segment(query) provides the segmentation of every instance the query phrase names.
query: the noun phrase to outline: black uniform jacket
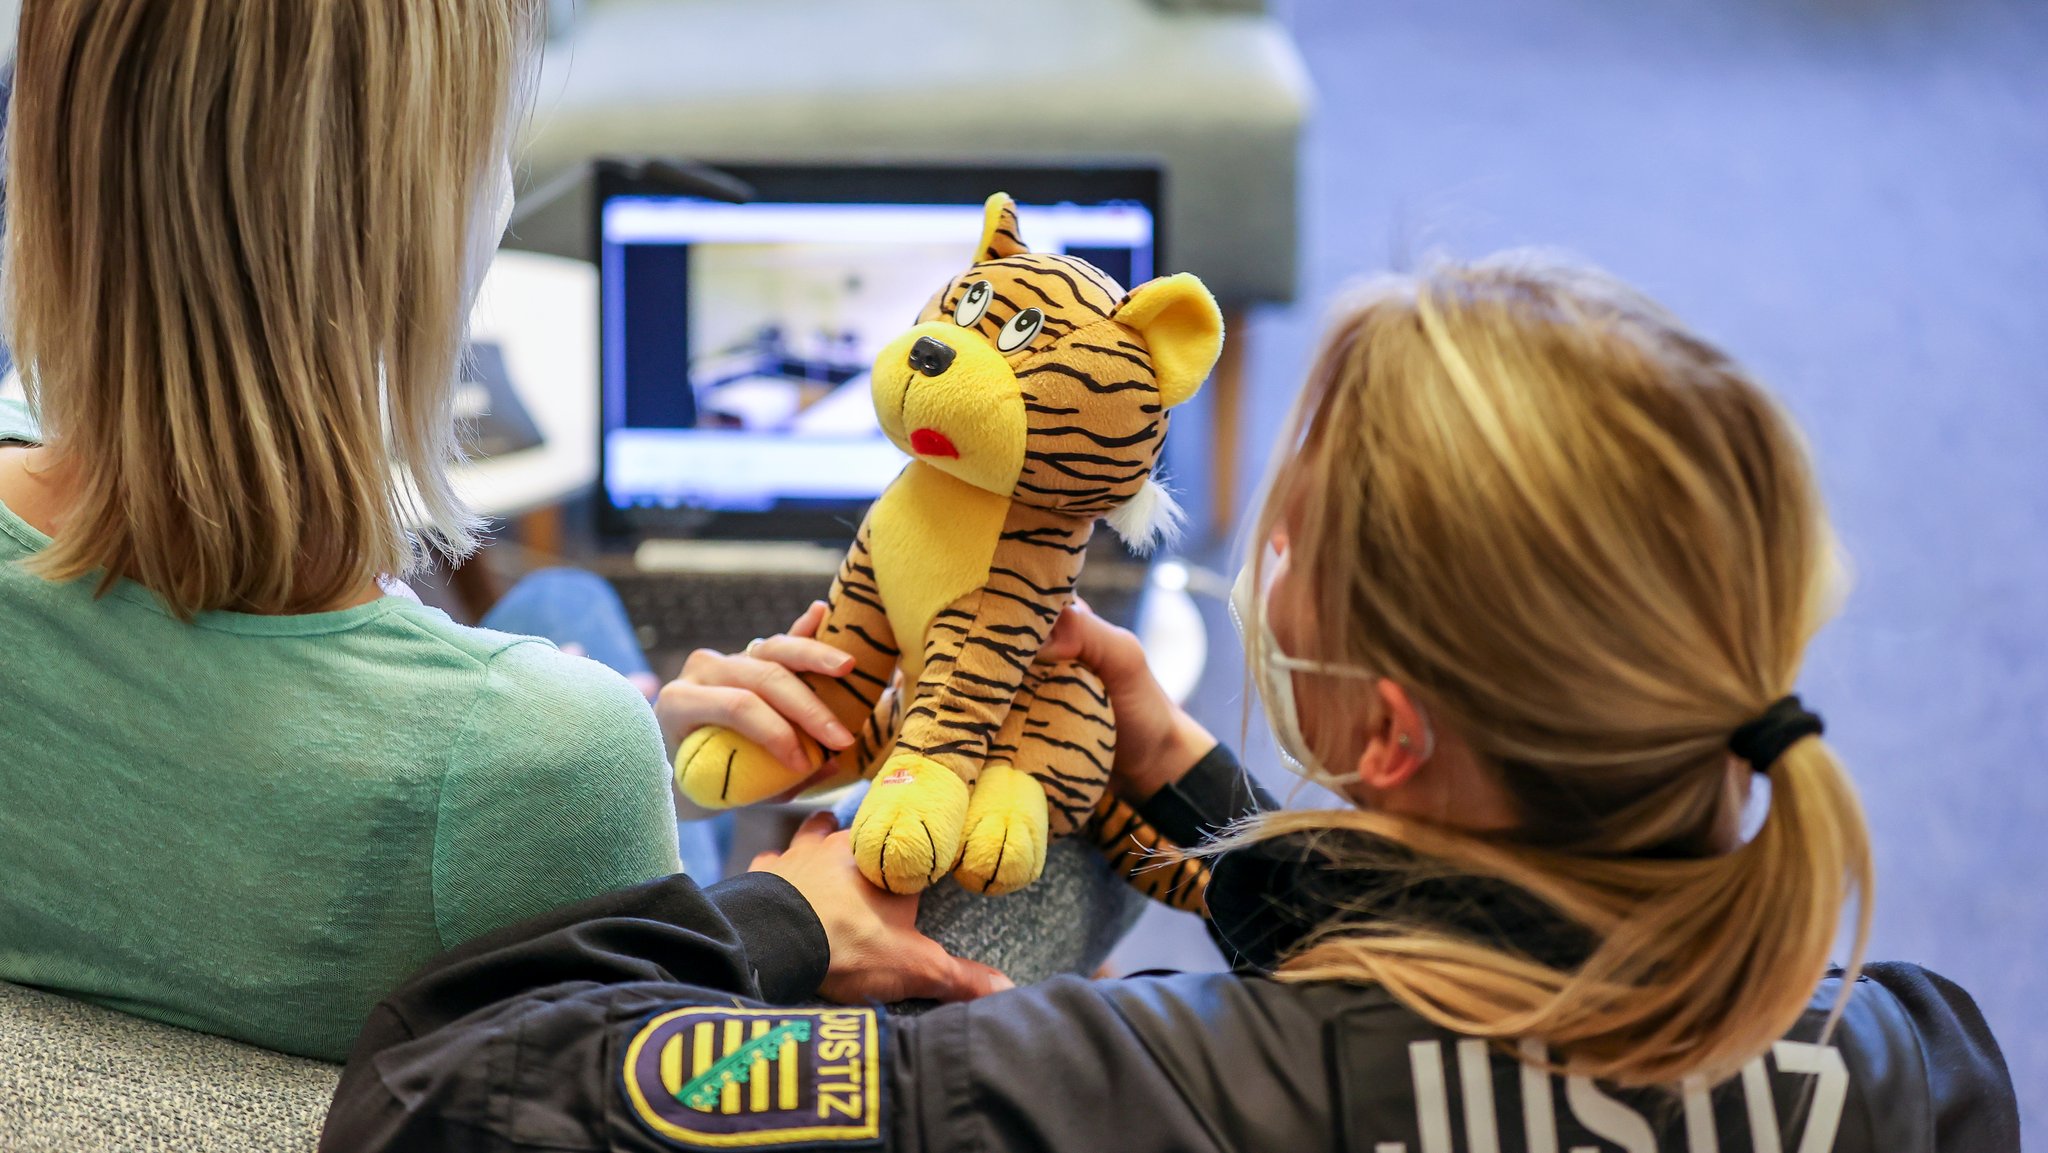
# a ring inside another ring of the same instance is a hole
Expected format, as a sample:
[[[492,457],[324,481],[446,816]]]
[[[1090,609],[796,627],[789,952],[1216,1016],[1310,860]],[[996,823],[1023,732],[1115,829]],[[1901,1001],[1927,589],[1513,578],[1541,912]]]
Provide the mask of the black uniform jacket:
[[[1840,979],[1824,981],[1805,1020],[1769,1053],[1720,1086],[1630,1092],[1541,1072],[1512,1053],[1436,1029],[1375,987],[1282,984],[1259,973],[1336,907],[1435,920],[1563,964],[1587,947],[1582,936],[1517,891],[1464,879],[1383,885],[1370,870],[1318,868],[1315,846],[1280,844],[1221,858],[1209,896],[1213,923],[1238,972],[1057,980],[912,1017],[814,1002],[830,956],[821,926],[802,896],[776,876],[752,873],[703,890],[679,876],[598,898],[476,941],[436,961],[375,1010],[347,1066],[320,1147],[329,1153],[399,1150],[624,1150],[882,1147],[898,1150],[1205,1151],[1416,1153],[1707,1153],[2002,1153],[2019,1149],[2014,1093],[1997,1047],[1972,1000],[1953,984],[1910,964],[1868,966],[1830,1039],[1820,1035]],[[1146,816],[1187,844],[1262,800],[1221,749],[1147,806]]]

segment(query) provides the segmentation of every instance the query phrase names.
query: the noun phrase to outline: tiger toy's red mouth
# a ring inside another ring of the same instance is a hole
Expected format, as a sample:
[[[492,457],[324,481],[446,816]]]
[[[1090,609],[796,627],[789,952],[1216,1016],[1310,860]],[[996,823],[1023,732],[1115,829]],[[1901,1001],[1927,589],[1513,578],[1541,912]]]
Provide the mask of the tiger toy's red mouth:
[[[914,453],[923,456],[958,458],[959,452],[951,440],[942,433],[930,428],[918,428],[910,434],[910,444]]]

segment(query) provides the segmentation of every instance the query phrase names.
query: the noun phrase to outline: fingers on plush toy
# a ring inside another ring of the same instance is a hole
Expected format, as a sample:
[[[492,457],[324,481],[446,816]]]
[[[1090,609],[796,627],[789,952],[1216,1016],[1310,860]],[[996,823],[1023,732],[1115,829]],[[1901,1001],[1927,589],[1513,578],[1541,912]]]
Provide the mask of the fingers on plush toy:
[[[1050,838],[1096,827],[1114,750],[1114,718],[1100,683],[1083,667],[1037,663],[1038,652],[1072,595],[1094,524],[1103,519],[1141,548],[1172,527],[1177,511],[1152,477],[1172,408],[1193,396],[1221,353],[1221,311],[1198,279],[1181,273],[1128,291],[1083,259],[1028,251],[1010,198],[999,193],[987,202],[977,260],[930,299],[917,324],[880,351],[871,378],[881,430],[913,460],[873,505],[832,588],[818,638],[856,657],[847,678],[806,678],[843,723],[861,733],[861,744],[841,757],[842,769],[876,778],[853,826],[856,861],[868,879],[897,892],[917,892],[950,872],[976,892],[1007,893],[1038,879]],[[711,807],[750,803],[786,790],[804,778],[734,733],[693,734],[678,755],[679,780],[690,799]],[[823,750],[805,746],[813,765],[823,764]]]

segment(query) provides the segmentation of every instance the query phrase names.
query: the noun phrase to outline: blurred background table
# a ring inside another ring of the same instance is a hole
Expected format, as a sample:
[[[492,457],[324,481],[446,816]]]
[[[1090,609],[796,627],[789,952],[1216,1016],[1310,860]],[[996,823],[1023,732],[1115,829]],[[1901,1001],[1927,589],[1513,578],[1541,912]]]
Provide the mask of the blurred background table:
[[[502,456],[466,461],[452,476],[457,492],[473,510],[488,517],[509,518],[551,509],[590,490],[597,476],[597,270],[588,262],[525,252],[501,251],[495,258],[478,293],[470,321],[471,341],[495,343],[502,351],[510,382],[541,435],[541,445]]]

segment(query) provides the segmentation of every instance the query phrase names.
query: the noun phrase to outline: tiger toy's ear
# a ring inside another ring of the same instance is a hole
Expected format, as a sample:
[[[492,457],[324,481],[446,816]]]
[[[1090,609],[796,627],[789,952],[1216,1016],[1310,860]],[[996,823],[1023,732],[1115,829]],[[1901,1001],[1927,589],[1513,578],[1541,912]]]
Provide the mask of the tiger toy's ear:
[[[1162,404],[1169,409],[1191,398],[1213,369],[1221,353],[1223,338],[1223,318],[1216,300],[1199,279],[1185,272],[1152,280],[1131,291],[1117,308],[1113,319],[1141,333],[1150,352]]]
[[[1021,236],[1017,219],[1015,203],[1007,193],[998,192],[987,198],[984,207],[984,227],[976,258],[977,263],[995,260],[1030,251]]]

